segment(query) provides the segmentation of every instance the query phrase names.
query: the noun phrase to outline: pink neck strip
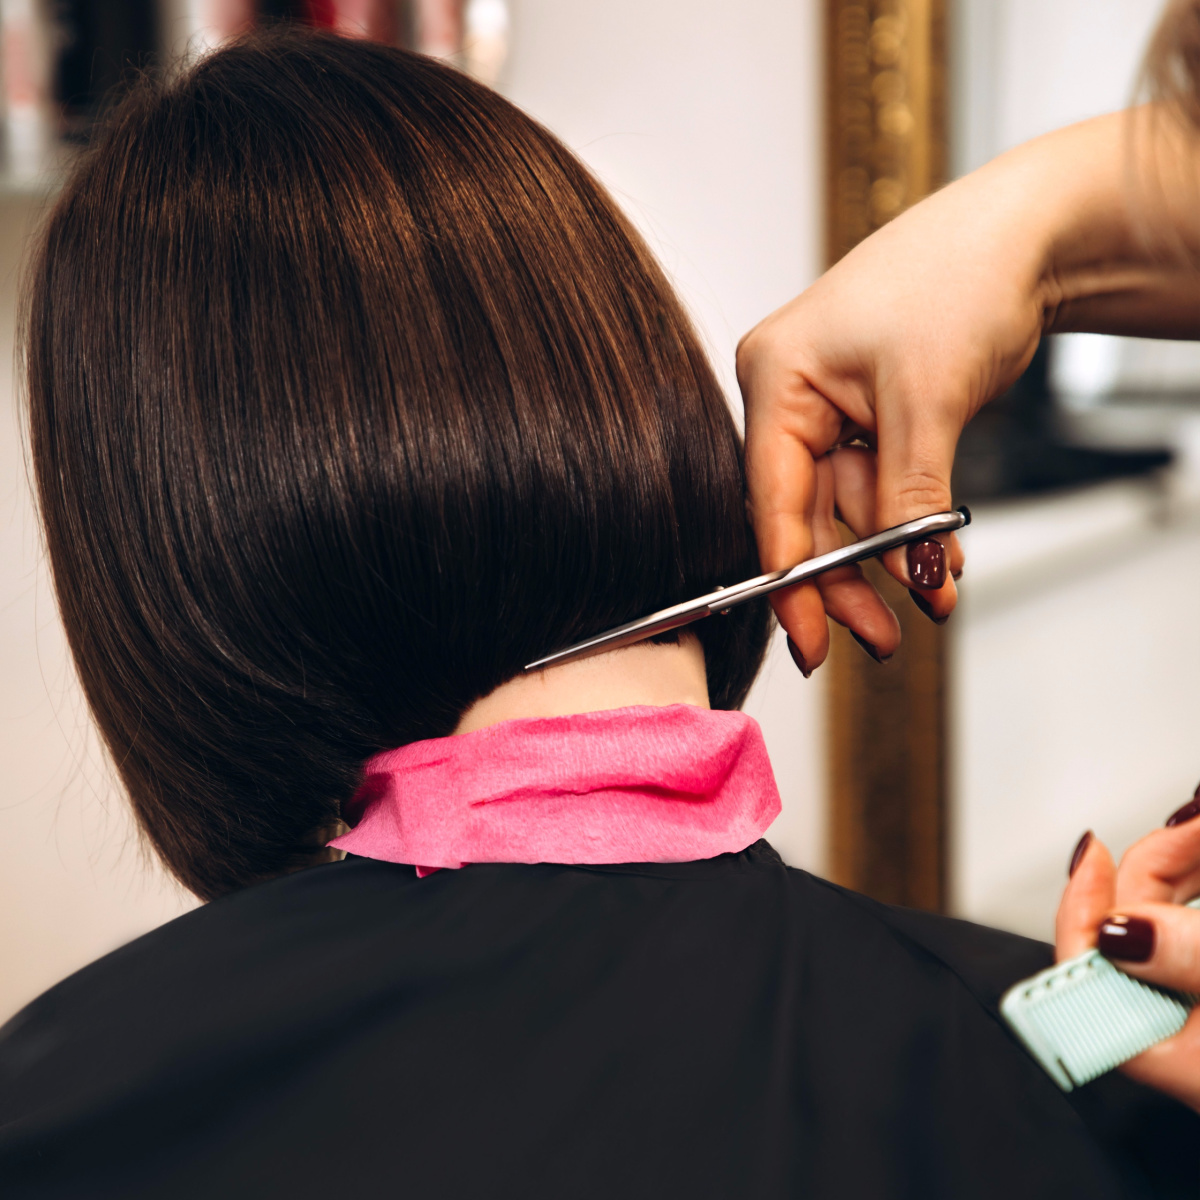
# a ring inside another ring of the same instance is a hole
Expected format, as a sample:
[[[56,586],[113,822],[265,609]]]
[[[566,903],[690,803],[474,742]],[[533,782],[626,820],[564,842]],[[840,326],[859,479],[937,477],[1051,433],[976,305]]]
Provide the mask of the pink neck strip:
[[[511,720],[468,734],[414,743],[369,759],[353,808],[362,813],[353,829],[330,844],[353,854],[432,870],[484,862],[588,864],[691,861],[742,850],[759,838],[780,810],[780,799],[759,726],[743,713],[676,705],[668,707],[635,707],[555,718]]]

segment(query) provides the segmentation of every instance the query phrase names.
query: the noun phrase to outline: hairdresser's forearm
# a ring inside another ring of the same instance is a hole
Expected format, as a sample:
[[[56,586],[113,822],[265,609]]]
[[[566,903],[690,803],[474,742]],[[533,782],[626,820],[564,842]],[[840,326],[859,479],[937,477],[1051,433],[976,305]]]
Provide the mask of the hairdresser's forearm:
[[[1012,213],[1019,214],[1037,261],[1037,295],[1046,331],[1089,331],[1178,338],[1200,338],[1200,134],[1169,115],[1148,107],[1089,121],[1046,136],[1007,154],[972,177],[976,189],[995,189],[1011,199]]]

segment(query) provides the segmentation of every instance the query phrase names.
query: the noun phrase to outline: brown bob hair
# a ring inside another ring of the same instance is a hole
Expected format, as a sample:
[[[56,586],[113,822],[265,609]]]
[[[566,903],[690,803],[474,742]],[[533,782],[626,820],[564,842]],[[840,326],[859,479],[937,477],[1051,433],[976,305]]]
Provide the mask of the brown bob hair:
[[[602,189],[554,136],[500,97],[451,68],[400,50],[298,30],[256,34],[211,55],[171,82],[141,84],[116,110],[50,213],[29,274],[25,344],[33,465],[58,600],[84,691],[147,837],[175,876],[205,899],[309,862],[355,790],[365,758],[383,749],[451,732],[465,708],[548,651],[758,569],[745,511],[741,441],[695,334],[653,257]],[[769,615],[761,602],[699,625],[714,705],[742,703],[766,647]]]

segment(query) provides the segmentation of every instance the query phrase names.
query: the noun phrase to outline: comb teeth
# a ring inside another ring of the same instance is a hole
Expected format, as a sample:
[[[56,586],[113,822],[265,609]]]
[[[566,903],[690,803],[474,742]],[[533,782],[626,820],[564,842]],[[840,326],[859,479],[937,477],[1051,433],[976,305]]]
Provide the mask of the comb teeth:
[[[1094,949],[1017,984],[1002,1000],[1001,1012],[1036,1058],[1065,1091],[1083,1085],[1181,1030],[1197,997],[1161,989],[1124,974]]]

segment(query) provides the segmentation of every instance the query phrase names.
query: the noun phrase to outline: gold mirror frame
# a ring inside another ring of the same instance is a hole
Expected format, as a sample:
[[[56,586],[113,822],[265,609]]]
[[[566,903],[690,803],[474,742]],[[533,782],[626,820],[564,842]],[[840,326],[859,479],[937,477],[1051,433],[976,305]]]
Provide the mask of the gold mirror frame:
[[[841,627],[834,630],[829,701],[830,759],[829,870],[835,881],[884,901],[938,911],[946,908],[947,842],[946,719],[947,644],[944,632],[916,610],[905,591],[874,563],[866,571],[899,616],[903,635],[902,647],[886,666],[871,661]],[[826,0],[826,251],[830,265],[862,239],[944,182],[947,153],[945,0],[880,0],[874,3]]]

